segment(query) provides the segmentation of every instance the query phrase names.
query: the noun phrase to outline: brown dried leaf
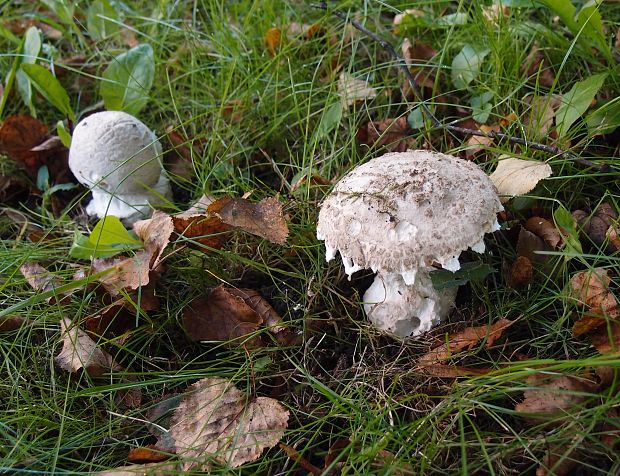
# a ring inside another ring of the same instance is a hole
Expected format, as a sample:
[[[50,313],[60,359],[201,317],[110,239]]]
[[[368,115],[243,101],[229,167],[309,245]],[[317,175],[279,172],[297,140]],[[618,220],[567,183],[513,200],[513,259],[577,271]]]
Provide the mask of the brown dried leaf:
[[[32,149],[40,144],[47,138],[48,132],[47,126],[31,116],[25,115],[15,115],[6,118],[0,127],[0,153],[5,154],[17,162],[23,163],[31,177],[36,177],[37,170],[42,165],[42,161],[45,155]]]
[[[426,62],[437,55],[437,51],[429,45],[426,44],[417,39],[413,43],[406,37],[401,47],[402,54],[408,65],[411,65],[417,62]]]
[[[0,332],[7,332],[16,330],[27,324],[30,324],[30,320],[22,316],[16,315],[8,316],[0,317]]]
[[[504,330],[511,326],[516,321],[510,321],[504,317],[493,324],[475,327],[469,327],[458,333],[448,337],[448,342],[437,347],[418,359],[418,363],[423,366],[434,365],[443,361],[450,359],[454,353],[466,348],[472,349],[479,341],[486,338],[485,347],[490,348],[498,338],[500,338]]]
[[[341,72],[337,85],[337,89],[340,96],[342,104],[345,109],[350,106],[376,97],[376,89],[369,87],[367,82],[363,80],[355,78],[350,74],[345,72]]]
[[[170,455],[166,454],[160,450],[157,449],[156,445],[151,444],[144,447],[131,448],[129,452],[128,451],[127,461],[135,463],[160,462],[169,459]]]
[[[613,225],[618,218],[618,215],[611,205],[607,203],[602,203],[592,215],[582,210],[575,210],[572,214],[580,229],[581,233],[586,235],[596,244],[600,246],[606,241],[609,228]]]
[[[306,459],[302,456],[293,448],[285,444],[280,442],[279,447],[286,453],[289,458],[306,471],[312,474],[312,475],[319,476],[323,475],[323,470],[313,465]]]
[[[151,253],[146,250],[141,250],[131,257],[97,258],[92,260],[91,270],[94,274],[107,270],[113,270],[98,279],[109,293],[114,297],[119,295],[121,290],[135,290],[142,286],[146,286],[150,281],[150,265],[152,257]]]
[[[536,476],[565,476],[572,474],[572,470],[578,465],[579,461],[577,458],[579,453],[578,448],[572,448],[572,445],[554,445],[548,449],[544,456],[541,464],[536,471]],[[569,454],[566,453],[568,449]]]
[[[265,299],[255,290],[249,289],[226,288],[228,292],[243,299],[245,303],[259,315],[271,332],[277,333],[283,330],[281,317]]]
[[[484,136],[479,136],[473,135],[468,139],[467,144],[466,157],[471,159],[474,155],[483,150],[492,144],[494,140],[492,137]],[[488,126],[483,124],[478,126],[479,130],[484,133],[488,134],[492,132],[500,132],[500,126],[498,125]]]
[[[562,375],[539,372],[528,376],[526,381],[532,388],[524,392],[524,400],[515,406],[516,412],[529,414],[528,417],[534,420],[557,416],[567,413],[572,409],[587,400],[588,396],[582,393],[595,391],[597,386],[594,382],[585,379],[567,375]]]
[[[531,217],[526,222],[524,226],[529,231],[535,234],[541,238],[551,247],[557,249],[563,242],[562,236],[553,222],[541,217]]]
[[[506,6],[499,4],[493,4],[493,5],[482,7],[482,14],[485,19],[491,23],[495,24],[499,24],[502,18],[510,16],[510,8]]]
[[[76,372],[81,369],[84,369],[88,375],[94,378],[103,376],[101,375],[112,370],[123,370],[120,366],[114,362],[112,356],[103,350],[83,331],[68,318],[65,318],[60,321],[61,333],[61,337],[63,341],[63,347],[61,352],[55,359],[58,366],[62,369],[71,372]]]
[[[209,206],[209,211],[212,211],[226,224],[261,237],[280,245],[285,244],[288,234],[288,227],[284,216],[282,204],[275,197],[267,197],[257,203],[253,203],[241,198],[221,199]],[[219,202],[223,202],[217,211],[213,206]]]
[[[602,268],[595,268],[591,271],[585,271],[576,273],[570,280],[571,295],[578,303],[582,307],[586,307],[590,314],[603,318],[608,317],[612,319],[616,319],[620,317],[620,311],[618,308],[618,302],[614,294],[610,291],[609,286],[611,280],[610,271]]]
[[[85,318],[84,321],[84,327],[87,333],[93,336],[104,336],[108,338],[120,336],[135,326],[136,316],[135,309],[132,313],[125,298],[123,297],[104,307],[96,313]]]
[[[27,262],[20,267],[20,271],[30,286],[35,290],[41,293],[47,292],[59,287],[62,283],[59,278],[37,263]]]
[[[550,129],[553,125],[556,111],[562,102],[561,96],[556,95],[542,96],[531,95],[524,98],[524,102],[529,105],[529,109],[525,115],[524,120],[525,135],[532,140],[538,140],[547,136]]]
[[[538,45],[535,43],[530,52],[523,63],[522,70],[529,78],[533,78],[536,82],[543,86],[548,88],[552,87],[555,82],[555,75],[552,68],[544,65],[545,58]],[[546,64],[550,64],[548,60]]]
[[[400,117],[396,119],[389,118],[381,121],[371,121],[360,127],[358,131],[357,137],[360,142],[370,147],[383,148],[390,152],[404,152],[409,149],[414,149],[416,146],[416,141],[411,135],[413,132],[409,126],[405,117]]]
[[[552,175],[552,169],[547,163],[506,157],[505,156],[498,161],[496,169],[490,176],[491,181],[495,184],[502,203],[509,201],[513,197],[523,195],[528,193],[534,189],[540,180],[547,178]]]
[[[148,463],[150,464],[136,465],[129,465],[106,471],[92,473],[97,476],[171,476],[180,474],[180,470],[177,463],[169,463],[165,464],[155,463]]]
[[[279,28],[274,27],[268,30],[265,35],[265,43],[270,56],[274,57],[281,44],[282,34]]]
[[[610,226],[606,233],[606,237],[609,241],[610,246],[614,248],[615,252],[620,250],[620,227],[616,226]]]
[[[591,342],[600,354],[611,355],[616,355],[620,353],[620,323],[615,321],[606,326],[601,326],[598,331],[590,336]]]
[[[534,264],[542,265],[549,261],[549,256],[540,253],[542,252],[551,251],[551,248],[538,236],[524,228],[521,228],[516,246],[517,255],[526,257],[528,260]]]
[[[220,286],[211,291],[206,298],[199,298],[191,302],[184,311],[184,327],[190,339],[194,341],[227,341],[242,338],[254,332],[259,328],[263,321],[260,315],[246,303],[244,299],[227,288]],[[244,344],[253,347],[260,346],[260,337],[254,337],[249,340],[244,340]]]
[[[511,268],[508,282],[509,286],[516,289],[517,288],[530,283],[533,278],[533,267],[531,262],[526,256],[518,256]]]
[[[144,248],[151,256],[150,265],[150,269],[157,269],[162,261],[162,254],[164,250],[169,243],[174,229],[173,219],[167,214],[156,209],[150,219],[138,221],[133,225],[133,229],[136,234],[144,243]]]
[[[183,463],[183,471],[209,471],[213,459],[234,468],[258,458],[265,448],[269,448],[277,444],[287,428],[289,413],[278,401],[267,397],[259,397],[250,400],[228,380],[216,377],[201,380],[193,384],[185,395],[172,417],[169,432],[175,442],[176,452]]]

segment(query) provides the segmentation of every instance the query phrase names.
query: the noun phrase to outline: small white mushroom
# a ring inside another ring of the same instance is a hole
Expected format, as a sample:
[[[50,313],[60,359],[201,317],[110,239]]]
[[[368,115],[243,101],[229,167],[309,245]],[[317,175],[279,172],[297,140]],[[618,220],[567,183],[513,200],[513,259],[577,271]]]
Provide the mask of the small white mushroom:
[[[451,272],[460,269],[459,254],[469,248],[480,253],[484,251],[484,234],[500,229],[495,215],[503,209],[493,184],[476,164],[443,154],[418,150],[384,155],[355,168],[341,179],[321,206],[317,228],[317,237],[325,241],[327,261],[339,251],[348,276],[357,270],[370,268],[378,274],[364,296],[364,307],[370,321],[378,328],[403,337],[421,334],[444,319],[453,305],[457,288],[438,290],[433,288],[429,274],[435,262]]]
[[[93,198],[86,208],[87,213],[101,218],[107,215],[113,215],[122,219],[127,225],[151,215],[153,207],[163,204],[171,195],[171,189],[161,163],[161,146],[153,132],[144,124],[133,116],[121,111],[107,111],[89,115],[79,123],[74,130],[69,156],[69,167],[79,182],[90,188]]]

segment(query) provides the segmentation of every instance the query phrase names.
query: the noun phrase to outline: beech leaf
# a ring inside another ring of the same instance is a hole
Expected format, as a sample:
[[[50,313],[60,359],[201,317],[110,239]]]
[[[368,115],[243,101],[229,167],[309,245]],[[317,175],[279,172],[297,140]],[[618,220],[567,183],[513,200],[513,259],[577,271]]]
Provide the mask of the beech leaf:
[[[490,176],[497,189],[502,203],[505,203],[513,197],[526,194],[534,189],[540,180],[550,177],[552,174],[552,168],[546,163],[535,161],[524,160],[515,158],[504,158],[499,161],[495,170]]]

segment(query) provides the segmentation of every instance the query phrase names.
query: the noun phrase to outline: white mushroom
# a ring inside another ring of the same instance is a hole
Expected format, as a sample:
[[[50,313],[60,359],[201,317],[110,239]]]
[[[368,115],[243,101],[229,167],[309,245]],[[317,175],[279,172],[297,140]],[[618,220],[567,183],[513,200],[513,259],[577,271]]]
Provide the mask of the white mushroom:
[[[161,146],[153,132],[139,120],[125,112],[117,111],[106,111],[89,115],[79,123],[74,130],[69,156],[69,167],[79,182],[90,188],[93,198],[86,208],[87,214],[102,217],[109,215],[117,216],[129,225],[138,220],[150,216],[154,206],[161,205],[172,195],[168,179],[164,173],[160,158],[161,154]]]
[[[317,237],[325,241],[327,261],[332,260],[339,251],[348,277],[357,270],[369,268],[378,273],[374,282],[364,295],[364,307],[370,321],[378,328],[400,336],[419,335],[443,320],[454,303],[456,288],[437,290],[433,288],[429,274],[435,262],[451,272],[460,269],[459,254],[469,248],[481,254],[485,248],[483,238],[485,234],[500,229],[495,215],[503,209],[493,184],[477,165],[448,155],[421,150],[383,155],[355,168],[341,179],[321,206],[317,228]]]

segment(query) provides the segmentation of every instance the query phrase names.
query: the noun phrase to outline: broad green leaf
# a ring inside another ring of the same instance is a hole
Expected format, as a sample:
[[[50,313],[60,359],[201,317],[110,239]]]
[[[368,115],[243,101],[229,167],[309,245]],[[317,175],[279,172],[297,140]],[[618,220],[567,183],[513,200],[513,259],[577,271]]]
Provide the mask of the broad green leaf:
[[[122,252],[142,248],[142,242],[128,232],[117,217],[111,216],[106,216],[96,224],[89,238],[79,232],[76,232],[69,256],[80,259],[89,259],[93,257],[98,258],[110,257]]]
[[[57,78],[54,77],[51,72],[42,66],[37,64],[22,64],[21,67],[37,90],[42,94],[44,98],[74,122],[76,121],[76,116],[71,106],[69,96]]]
[[[478,96],[472,97],[470,103],[472,110],[473,119],[479,123],[485,123],[487,121],[493,106],[490,102],[494,96],[494,92],[488,91]]]
[[[318,126],[317,131],[317,138],[320,139],[325,137],[339,125],[341,120],[342,114],[342,106],[341,102],[335,102],[325,111]]]
[[[616,98],[604,104],[587,116],[586,120],[588,131],[590,135],[598,135],[607,134],[613,131],[620,126],[620,97],[616,97]]]
[[[449,26],[459,25],[463,25],[467,24],[469,18],[466,13],[458,12],[460,13],[456,13],[450,14],[436,18],[434,22],[434,26],[444,27]]]
[[[577,230],[577,225],[575,220],[569,211],[564,206],[560,205],[554,212],[553,215],[554,221],[556,225],[561,231],[566,243],[565,250],[570,254],[582,254],[582,248]],[[566,255],[564,260],[568,261],[575,256]]]
[[[37,27],[32,26],[26,31],[23,43],[21,64],[33,64],[36,62],[41,49],[41,40],[39,31]],[[31,116],[36,117],[36,110],[34,107],[32,100],[32,86],[30,80],[22,70],[17,70],[16,73],[17,88],[25,104],[29,109]]]
[[[413,130],[417,130],[421,129],[425,127],[425,120],[424,113],[421,107],[417,106],[408,114],[407,119],[408,124]]]
[[[57,134],[60,139],[62,143],[65,147],[70,148],[72,139],[70,132],[67,129],[63,121],[58,121],[56,127]]]
[[[465,89],[478,75],[484,59],[488,54],[490,50],[486,48],[477,47],[467,44],[462,49],[455,57],[452,63],[452,81],[457,89]]]
[[[149,99],[149,92],[153,84],[155,68],[153,49],[149,44],[141,44],[114,58],[103,74],[100,92],[107,110],[121,110],[136,116],[145,106]]]
[[[431,271],[429,274],[434,288],[438,290],[462,285],[470,281],[479,281],[483,279],[488,275],[494,272],[494,270],[490,265],[479,262],[470,262],[462,265],[460,269],[455,272],[442,269]]]
[[[87,29],[91,37],[95,40],[102,40],[113,35],[119,31],[118,19],[118,15],[116,11],[109,2],[108,0],[97,0],[92,2],[87,12]]]
[[[537,0],[539,4],[546,6],[556,13],[573,34],[578,35],[584,45],[589,47],[588,40],[594,40],[600,49],[607,50],[607,44],[602,27],[602,23],[600,15],[597,9],[601,1],[588,1],[579,12],[570,0]]]
[[[501,4],[501,5],[515,8],[526,7],[533,7],[535,3],[536,0],[497,0],[493,3],[497,4]]]
[[[570,91],[563,96],[561,104],[556,113],[556,118],[557,130],[560,137],[565,137],[571,126],[577,119],[583,115],[588,108],[605,81],[607,74],[601,73],[590,77],[582,81],[575,83]]]

